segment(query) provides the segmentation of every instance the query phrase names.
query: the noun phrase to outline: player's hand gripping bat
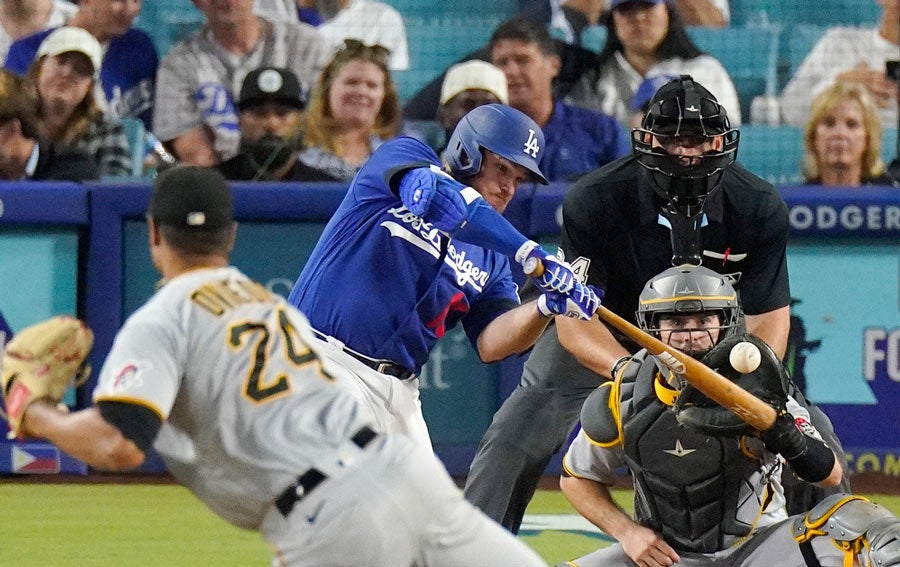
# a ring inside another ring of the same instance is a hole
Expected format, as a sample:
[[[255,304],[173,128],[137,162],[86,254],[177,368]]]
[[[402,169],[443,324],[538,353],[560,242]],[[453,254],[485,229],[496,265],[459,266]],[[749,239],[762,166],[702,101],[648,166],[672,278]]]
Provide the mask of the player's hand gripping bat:
[[[768,430],[776,421],[776,412],[774,408],[731,381],[700,362],[657,339],[601,305],[597,309],[594,315],[613,326],[655,356],[674,372],[681,376],[710,398],[732,412],[745,422],[760,431]],[[538,263],[528,275],[532,277],[539,277],[544,267]]]

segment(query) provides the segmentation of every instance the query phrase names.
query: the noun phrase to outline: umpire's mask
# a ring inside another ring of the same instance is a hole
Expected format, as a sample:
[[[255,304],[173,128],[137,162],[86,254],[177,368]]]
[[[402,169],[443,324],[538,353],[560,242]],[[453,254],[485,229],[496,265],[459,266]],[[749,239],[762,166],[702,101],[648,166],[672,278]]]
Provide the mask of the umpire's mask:
[[[660,87],[654,95],[640,127],[632,130],[632,146],[637,160],[648,172],[649,179],[655,191],[667,201],[670,208],[679,214],[692,218],[701,212],[706,198],[721,186],[725,169],[735,161],[740,133],[731,127],[725,110],[710,92],[687,75],[682,75]]]

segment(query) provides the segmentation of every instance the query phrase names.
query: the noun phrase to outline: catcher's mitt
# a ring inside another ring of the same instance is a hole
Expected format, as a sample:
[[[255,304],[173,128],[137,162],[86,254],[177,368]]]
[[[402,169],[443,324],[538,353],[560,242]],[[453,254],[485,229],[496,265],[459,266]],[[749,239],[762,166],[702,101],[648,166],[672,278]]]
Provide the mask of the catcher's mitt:
[[[60,402],[69,386],[84,383],[90,370],[82,365],[93,344],[93,332],[78,319],[67,316],[57,316],[23,329],[6,345],[2,370],[2,390],[6,411],[5,415],[10,427],[10,437],[20,436],[21,419],[26,408],[36,400],[45,399],[55,404]]]
[[[789,378],[782,363],[774,352],[762,339],[750,334],[742,334],[725,339],[704,356],[702,362],[760,399],[771,405],[779,412],[784,410],[789,389]],[[755,430],[730,411],[709,398],[693,386],[688,383],[680,392],[674,407],[679,423],[712,436],[737,436],[754,434]],[[761,361],[758,367],[750,373],[742,374],[732,367],[729,357],[733,347],[742,342],[750,342],[760,350]]]

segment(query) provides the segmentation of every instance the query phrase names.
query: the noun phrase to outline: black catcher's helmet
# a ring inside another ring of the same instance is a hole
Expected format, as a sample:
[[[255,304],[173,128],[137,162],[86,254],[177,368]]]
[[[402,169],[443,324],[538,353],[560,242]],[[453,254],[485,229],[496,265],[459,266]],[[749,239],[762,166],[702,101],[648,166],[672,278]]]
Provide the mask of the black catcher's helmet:
[[[736,159],[739,136],[739,132],[731,126],[726,111],[709,91],[688,75],[682,75],[661,86],[651,100],[641,126],[632,131],[632,146],[639,163],[648,170],[655,191],[664,198],[676,212],[688,217],[695,217],[702,209],[705,198],[720,186],[724,172]],[[653,140],[664,141],[673,137],[686,137],[699,138],[699,142],[714,140],[722,136],[722,149],[705,152],[688,163],[669,153]]]
[[[681,315],[712,311],[719,312],[720,318],[719,335],[716,343],[735,333],[739,322],[740,309],[736,291],[724,276],[702,266],[684,265],[665,270],[647,282],[639,297],[639,305],[635,316],[641,329],[659,338],[660,334],[659,320],[662,315]]]

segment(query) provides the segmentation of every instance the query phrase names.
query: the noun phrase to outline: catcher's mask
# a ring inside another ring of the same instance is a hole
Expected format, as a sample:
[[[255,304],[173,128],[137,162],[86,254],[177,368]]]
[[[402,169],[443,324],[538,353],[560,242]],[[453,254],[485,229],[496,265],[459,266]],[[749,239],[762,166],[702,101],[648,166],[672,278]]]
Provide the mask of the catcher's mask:
[[[689,218],[700,213],[706,198],[721,186],[724,172],[736,159],[739,137],[739,131],[731,127],[726,111],[706,88],[694,81],[690,75],[681,75],[662,86],[654,95],[640,127],[632,130],[632,147],[638,163],[646,169],[654,190],[667,201],[671,209]],[[670,154],[664,146],[681,141],[692,147],[708,146],[700,155],[687,157]]]
[[[661,338],[660,320],[666,316],[675,316],[713,312],[719,316],[719,326],[705,326],[701,328],[679,328],[676,333],[707,332],[710,340],[708,348],[693,350],[679,349],[696,358],[700,358],[720,341],[736,332],[739,318],[739,307],[736,291],[724,276],[701,266],[684,265],[676,267],[669,268],[648,281],[639,297],[639,306],[636,312],[636,317],[639,327],[657,338]],[[711,331],[718,328],[718,336],[714,338]]]

